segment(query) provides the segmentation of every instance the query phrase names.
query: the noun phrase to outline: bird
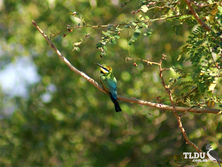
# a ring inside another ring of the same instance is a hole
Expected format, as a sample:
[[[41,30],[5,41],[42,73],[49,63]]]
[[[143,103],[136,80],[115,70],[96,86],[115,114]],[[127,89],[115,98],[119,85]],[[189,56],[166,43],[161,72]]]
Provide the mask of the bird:
[[[215,150],[213,150],[210,144],[207,144],[206,146],[207,154],[208,158],[213,161],[217,161],[218,165],[221,167],[220,162],[219,163],[220,159],[220,158],[218,154]]]
[[[110,66],[102,65],[98,63],[97,64],[100,68],[100,73],[101,73],[100,77],[100,81],[104,90],[108,93],[111,99],[114,104],[115,107],[115,111],[118,112],[122,111],[122,109],[121,109],[119,104],[117,100],[117,81],[112,71],[112,68]]]

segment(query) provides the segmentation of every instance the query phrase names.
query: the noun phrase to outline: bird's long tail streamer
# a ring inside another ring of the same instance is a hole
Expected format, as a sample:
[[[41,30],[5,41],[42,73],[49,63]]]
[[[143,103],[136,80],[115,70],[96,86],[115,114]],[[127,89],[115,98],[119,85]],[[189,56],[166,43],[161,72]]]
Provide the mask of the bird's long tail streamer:
[[[118,102],[117,99],[114,98],[110,92],[110,97],[115,106],[115,107],[116,112],[118,112],[122,111]]]

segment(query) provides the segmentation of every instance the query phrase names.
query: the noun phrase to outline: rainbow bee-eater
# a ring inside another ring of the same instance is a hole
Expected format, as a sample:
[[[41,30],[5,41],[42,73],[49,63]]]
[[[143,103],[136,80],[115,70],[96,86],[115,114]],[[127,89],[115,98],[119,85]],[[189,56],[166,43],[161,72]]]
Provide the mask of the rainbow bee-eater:
[[[117,100],[117,81],[114,75],[113,76],[112,68],[109,66],[97,64],[99,67],[100,65],[100,73],[101,71],[100,81],[102,85],[104,90],[109,93],[111,99],[114,104],[116,112],[120,112],[121,110],[121,109]]]

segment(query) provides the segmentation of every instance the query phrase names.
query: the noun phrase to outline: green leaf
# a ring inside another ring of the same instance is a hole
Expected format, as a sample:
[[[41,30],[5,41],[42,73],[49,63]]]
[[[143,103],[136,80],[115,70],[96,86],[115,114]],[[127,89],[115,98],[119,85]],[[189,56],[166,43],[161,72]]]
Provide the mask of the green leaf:
[[[144,14],[145,13],[149,10],[148,9],[147,5],[143,5],[142,7],[141,5],[141,10]]]

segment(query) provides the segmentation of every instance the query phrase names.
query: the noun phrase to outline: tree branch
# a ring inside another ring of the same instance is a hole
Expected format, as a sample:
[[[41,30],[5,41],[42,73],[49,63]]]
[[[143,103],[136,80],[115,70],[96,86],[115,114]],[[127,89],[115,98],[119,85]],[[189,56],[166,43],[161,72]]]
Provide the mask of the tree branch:
[[[163,73],[164,69],[162,67],[162,60],[165,59],[165,55],[162,55],[162,57],[159,64],[159,75],[163,86],[167,93],[168,93],[170,102],[173,107],[173,111],[174,115],[176,118],[178,123],[178,127],[179,127],[186,142],[186,144],[188,144],[192,146],[196,151],[201,152],[201,149],[197,148],[199,147],[194,144],[194,143],[190,141],[187,135],[182,123],[181,118],[176,111],[175,105],[173,99],[171,90],[167,86],[165,82],[163,77]]]
[[[76,29],[86,28],[101,29],[111,27],[121,27],[128,26],[132,23],[130,22],[126,22],[124,23],[111,24],[107,24],[91,25],[87,25],[89,24],[83,25],[79,25],[75,26],[67,25],[66,29],[70,32],[71,32]],[[184,15],[173,15],[175,16],[164,17],[152,19],[146,19],[142,21],[147,24],[154,22],[161,21],[163,21],[169,19],[171,19],[183,16]],[[63,31],[59,32],[54,34],[53,32],[53,37],[58,35],[62,33]],[[137,24],[140,23],[142,22],[140,21],[135,21],[133,22]],[[64,34],[65,37],[68,34]]]
[[[221,114],[219,109],[205,108],[186,107],[174,106],[167,105],[163,104],[155,103],[138,99],[134,98],[129,98],[121,96],[117,96],[119,100],[131,103],[134,103],[151,107],[158,109],[169,111],[187,112],[198,113],[204,113]],[[41,29],[36,23],[33,19],[32,22],[32,23],[35,27],[41,34],[45,39],[53,50],[55,51],[58,56],[71,70],[85,79],[93,85],[100,91],[104,93],[106,93],[100,85],[93,79],[87,75],[83,72],[74,67],[61,53],[55,46],[52,42],[48,37]]]
[[[200,19],[200,18],[196,12],[194,8],[193,8],[191,3],[190,0],[184,0],[190,10],[192,14],[200,25],[208,31],[212,31],[210,27]]]

